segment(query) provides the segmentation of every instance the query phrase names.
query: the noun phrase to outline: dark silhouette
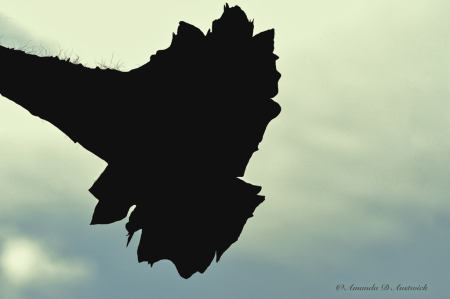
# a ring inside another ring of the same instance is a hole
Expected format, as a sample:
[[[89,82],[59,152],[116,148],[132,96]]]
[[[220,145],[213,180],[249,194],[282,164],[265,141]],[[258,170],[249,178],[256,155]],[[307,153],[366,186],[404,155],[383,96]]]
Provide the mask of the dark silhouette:
[[[220,19],[214,21],[206,36],[197,28],[181,21],[169,48],[156,52],[147,64],[128,72],[106,69],[92,69],[53,57],[40,57],[0,46],[1,77],[0,93],[26,109],[32,114],[50,122],[72,139],[107,162],[108,166],[89,190],[99,200],[94,212],[91,224],[107,224],[124,219],[132,206],[137,205],[125,226],[129,233],[128,243],[137,230],[143,229],[138,250],[138,262],[147,261],[150,265],[162,259],[172,260],[182,278],[188,278],[196,272],[204,273],[216,255],[218,261],[222,255],[238,238],[247,220],[265,197],[258,195],[262,187],[249,184],[238,178],[243,176],[250,157],[258,148],[268,123],[280,113],[280,106],[270,98],[277,96],[280,73],[276,70],[274,50],[274,30],[268,30],[253,36],[253,24],[238,6],[229,8],[227,3]]]

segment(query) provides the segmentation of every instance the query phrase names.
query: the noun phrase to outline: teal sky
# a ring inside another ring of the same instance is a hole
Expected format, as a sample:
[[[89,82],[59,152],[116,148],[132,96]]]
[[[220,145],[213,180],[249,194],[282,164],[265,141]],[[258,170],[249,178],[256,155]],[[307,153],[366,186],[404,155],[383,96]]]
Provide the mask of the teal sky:
[[[228,1],[229,6],[239,5],[255,23],[255,33],[274,28],[277,66],[280,73],[279,94],[274,98],[282,107],[282,113],[269,124],[263,141],[247,166],[244,181],[264,187],[261,192],[266,198],[248,221],[238,242],[231,246],[217,265],[215,261],[204,274],[196,274],[187,281],[179,277],[174,266],[168,261],[157,262],[153,267],[137,262],[136,252],[139,236],[126,248],[125,221],[105,226],[88,226],[97,200],[87,191],[108,164],[73,142],[55,127],[0,95],[0,298],[350,298],[355,291],[336,291],[337,284],[361,286],[383,285],[428,286],[427,292],[409,291],[407,298],[447,298],[449,277],[450,210],[450,2],[433,0],[387,1]],[[50,56],[58,54],[60,48],[93,68],[97,62],[122,63],[125,71],[147,63],[151,55],[168,47],[180,20],[195,25],[205,33],[221,15],[225,1],[110,1],[3,0],[0,9],[0,45],[44,47]],[[379,290],[355,296],[367,298],[399,298],[401,291],[383,292]]]

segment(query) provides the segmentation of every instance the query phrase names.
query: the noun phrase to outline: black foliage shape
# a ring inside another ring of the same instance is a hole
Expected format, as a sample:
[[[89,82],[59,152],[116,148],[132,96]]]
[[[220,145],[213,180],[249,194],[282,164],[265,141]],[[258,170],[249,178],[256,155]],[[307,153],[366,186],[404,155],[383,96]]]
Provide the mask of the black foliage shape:
[[[132,206],[136,205],[127,222],[128,244],[136,230],[143,229],[138,250],[138,261],[152,264],[162,259],[172,260],[182,278],[188,278],[197,272],[204,273],[216,255],[217,262],[226,250],[238,239],[248,218],[252,217],[256,207],[264,201],[264,196],[258,195],[262,188],[240,180],[253,153],[257,151],[268,123],[280,113],[281,107],[270,98],[277,96],[280,73],[276,70],[274,48],[274,29],[268,30],[253,36],[253,23],[238,6],[230,8],[227,3],[220,19],[214,21],[206,36],[197,28],[185,22],[181,22],[169,48],[156,52],[147,64],[128,72],[106,69],[91,69],[52,57],[39,57],[0,46],[1,79],[0,93],[25,108],[32,114],[49,121],[72,139],[107,162],[108,166],[89,190],[99,200],[94,212],[91,224],[107,224],[124,219]]]

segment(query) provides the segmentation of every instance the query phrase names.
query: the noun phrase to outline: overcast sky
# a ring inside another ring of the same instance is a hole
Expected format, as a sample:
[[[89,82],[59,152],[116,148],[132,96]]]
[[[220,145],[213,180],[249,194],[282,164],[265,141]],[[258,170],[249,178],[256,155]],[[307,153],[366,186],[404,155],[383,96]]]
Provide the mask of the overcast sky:
[[[87,191],[106,166],[105,162],[73,142],[51,124],[32,115],[26,110],[0,95],[0,298],[349,298],[353,296],[368,298],[445,298],[449,295],[450,195],[450,2],[433,0],[317,1],[228,1],[230,6],[239,5],[255,23],[255,33],[274,28],[278,70],[282,75],[275,99],[282,107],[282,113],[269,124],[263,141],[249,163],[243,180],[263,187],[261,194],[267,197],[248,221],[238,242],[232,245],[218,264],[214,262],[204,274],[196,274],[188,280],[181,279],[172,263],[163,260],[152,266],[137,262],[136,251],[140,234],[126,247],[125,221],[105,226],[88,226],[97,200]],[[0,7],[0,45],[43,47],[53,56],[62,48],[93,68],[98,61],[122,63],[125,71],[147,63],[151,55],[168,47],[180,20],[195,25],[205,33],[222,14],[225,1],[192,1],[2,0]],[[361,286],[378,286],[379,290],[353,295],[356,291],[336,291],[338,284]],[[409,286],[427,286],[427,291],[381,291],[382,284]]]

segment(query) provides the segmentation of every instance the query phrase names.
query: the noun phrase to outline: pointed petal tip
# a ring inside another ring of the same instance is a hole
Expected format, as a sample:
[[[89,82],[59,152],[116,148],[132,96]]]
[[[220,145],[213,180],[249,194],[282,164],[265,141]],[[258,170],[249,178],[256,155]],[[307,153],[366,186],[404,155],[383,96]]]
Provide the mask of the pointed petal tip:
[[[216,262],[217,264],[220,260],[220,259],[224,252],[222,252],[216,251]]]

